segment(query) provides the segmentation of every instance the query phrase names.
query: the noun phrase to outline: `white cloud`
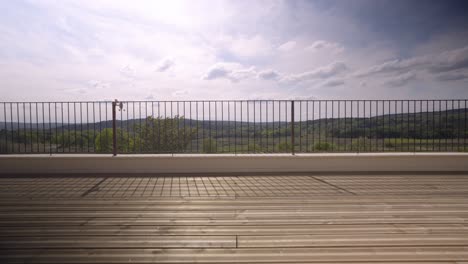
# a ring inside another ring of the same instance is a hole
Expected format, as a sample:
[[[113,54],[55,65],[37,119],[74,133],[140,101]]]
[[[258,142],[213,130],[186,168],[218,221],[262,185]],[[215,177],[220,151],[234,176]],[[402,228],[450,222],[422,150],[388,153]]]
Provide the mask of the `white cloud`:
[[[222,35],[218,40],[216,44],[218,46],[223,50],[223,49],[228,51],[238,57],[243,58],[249,58],[262,57],[270,55],[272,51],[272,46],[270,42],[261,35],[255,35],[250,37],[241,35],[241,36]]]
[[[394,87],[398,87],[406,85],[406,84],[415,79],[416,79],[416,74],[412,72],[408,72],[394,77],[389,78],[383,83],[385,84]]]
[[[237,82],[244,79],[250,78],[256,75],[256,71],[254,67],[246,68],[239,64],[235,63],[217,63],[209,68],[205,75],[201,78],[204,80],[227,79],[233,82]]]
[[[345,83],[343,79],[330,79],[332,80],[328,80],[323,83],[322,82],[322,86],[327,87],[333,87],[343,85]]]
[[[171,94],[175,97],[182,97],[187,95],[190,93],[186,90],[179,90],[175,91]]]
[[[165,58],[158,63],[156,67],[156,71],[161,72],[163,72],[167,70],[173,66],[174,65],[174,61],[170,58]]]
[[[289,51],[295,48],[296,44],[296,42],[294,41],[289,41],[283,44],[278,47],[278,50],[283,51]]]
[[[452,81],[463,80],[468,79],[468,72],[457,71],[454,71],[450,72],[438,74],[436,77],[436,80],[445,82],[446,81]]]
[[[422,56],[418,56],[406,59],[398,59],[385,62],[355,73],[355,76],[360,77],[364,77],[375,74],[403,73],[409,71],[427,71],[434,74],[460,69],[468,68],[468,46],[463,47],[463,48],[445,51],[440,53],[430,54]]]
[[[260,71],[257,76],[258,76],[258,78],[265,80],[274,80],[280,77],[280,74],[277,72],[273,70],[263,70],[265,71]]]
[[[326,66],[318,68],[314,70],[298,74],[292,74],[284,76],[281,80],[283,82],[291,82],[295,83],[317,79],[325,79],[339,75],[346,71],[349,68],[342,62],[335,62]]]
[[[127,65],[121,68],[120,70],[120,74],[128,78],[135,78],[136,71],[131,65],[127,64]]]
[[[313,51],[326,50],[330,50],[336,53],[342,52],[344,51],[344,47],[338,43],[325,41],[323,40],[318,40],[314,42],[309,46],[305,48],[307,49],[305,50]]]
[[[109,87],[110,85],[110,83],[96,80],[91,80],[88,82],[88,86],[89,84],[90,88],[95,89],[104,89]]]

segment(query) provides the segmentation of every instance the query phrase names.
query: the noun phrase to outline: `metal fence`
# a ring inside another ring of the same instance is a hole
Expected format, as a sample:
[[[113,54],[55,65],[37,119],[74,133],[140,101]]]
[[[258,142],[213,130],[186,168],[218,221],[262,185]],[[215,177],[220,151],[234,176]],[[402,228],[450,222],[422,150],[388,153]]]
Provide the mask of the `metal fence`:
[[[467,99],[461,100],[243,100],[217,101],[136,101],[94,102],[0,102],[0,154],[35,153],[231,153],[294,153],[330,152],[440,152],[467,151]]]

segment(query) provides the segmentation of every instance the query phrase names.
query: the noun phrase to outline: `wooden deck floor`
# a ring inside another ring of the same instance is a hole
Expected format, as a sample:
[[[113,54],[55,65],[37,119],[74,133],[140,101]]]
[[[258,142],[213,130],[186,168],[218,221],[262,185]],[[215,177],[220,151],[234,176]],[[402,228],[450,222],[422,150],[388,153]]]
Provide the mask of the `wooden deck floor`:
[[[0,177],[0,263],[262,263],[468,263],[468,175],[303,175],[193,177],[103,176],[75,177],[64,175],[60,177]]]

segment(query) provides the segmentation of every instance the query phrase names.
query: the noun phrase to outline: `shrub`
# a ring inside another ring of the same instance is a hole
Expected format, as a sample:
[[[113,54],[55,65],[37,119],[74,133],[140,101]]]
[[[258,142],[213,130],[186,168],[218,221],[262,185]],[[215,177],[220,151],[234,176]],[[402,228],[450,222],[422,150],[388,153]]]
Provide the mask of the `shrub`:
[[[217,142],[215,139],[211,138],[206,138],[203,140],[203,144],[202,149],[203,153],[217,153]]]
[[[95,151],[101,153],[108,153],[112,152],[113,146],[113,132],[111,128],[106,128],[101,131],[95,138]],[[129,137],[128,133],[125,132],[120,129],[117,129],[117,148],[119,152],[130,152],[133,148],[134,144],[133,140]]]
[[[351,150],[354,151],[358,152],[369,151],[369,143],[368,145],[369,140],[362,137],[361,137],[357,139],[353,139],[353,141],[351,145]]]
[[[248,146],[248,151],[251,152],[257,153],[262,152],[263,152],[263,148],[259,145],[258,144],[250,143]]]
[[[291,152],[291,146],[289,142],[284,142],[280,143],[276,145],[276,149],[280,152]]]
[[[318,142],[313,145],[313,151],[330,151],[334,149],[335,147],[334,145],[328,142]]]
[[[181,125],[184,121],[184,117],[176,116],[172,118],[165,118],[157,117],[159,118],[147,117],[143,125],[136,125],[135,130],[138,137],[138,142],[142,150],[149,152],[161,153],[176,152],[183,152],[196,134],[196,129],[183,127]]]

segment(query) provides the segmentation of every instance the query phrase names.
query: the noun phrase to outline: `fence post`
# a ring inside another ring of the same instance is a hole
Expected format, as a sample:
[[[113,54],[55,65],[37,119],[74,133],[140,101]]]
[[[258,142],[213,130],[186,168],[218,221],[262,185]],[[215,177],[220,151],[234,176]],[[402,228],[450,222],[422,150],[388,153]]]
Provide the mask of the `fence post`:
[[[295,155],[295,146],[294,148],[295,140],[294,123],[294,101],[291,101],[291,151],[292,155]]]
[[[117,154],[117,140],[116,121],[116,109],[118,101],[116,98],[114,102],[112,102],[112,129],[113,133],[112,133],[113,151],[113,156],[116,156]]]

